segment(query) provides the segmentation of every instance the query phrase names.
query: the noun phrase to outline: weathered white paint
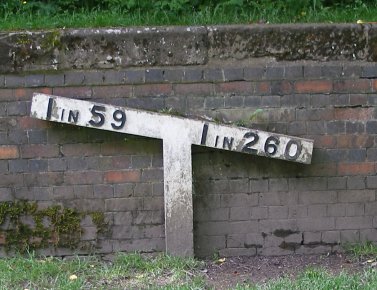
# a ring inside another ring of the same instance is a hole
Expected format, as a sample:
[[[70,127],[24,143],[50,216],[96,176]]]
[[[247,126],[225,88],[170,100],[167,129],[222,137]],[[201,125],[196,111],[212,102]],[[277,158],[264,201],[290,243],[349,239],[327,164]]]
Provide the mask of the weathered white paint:
[[[166,251],[171,254],[188,256],[193,255],[193,219],[192,196],[192,177],[191,144],[215,148],[259,155],[309,164],[311,160],[313,141],[311,140],[244,128],[231,126],[205,121],[185,118],[152,112],[102,104],[92,102],[36,93],[33,97],[31,109],[31,116],[39,119],[130,134],[163,139],[164,176]]]

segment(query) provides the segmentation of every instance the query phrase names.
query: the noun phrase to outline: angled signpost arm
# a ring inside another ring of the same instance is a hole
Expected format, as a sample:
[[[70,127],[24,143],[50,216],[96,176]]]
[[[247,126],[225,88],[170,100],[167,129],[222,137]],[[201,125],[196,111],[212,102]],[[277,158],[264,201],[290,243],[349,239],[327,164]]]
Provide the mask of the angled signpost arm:
[[[32,98],[31,116],[35,118],[62,123],[154,138],[163,139],[165,225],[166,251],[172,255],[193,256],[193,222],[191,144],[226,150],[234,151],[307,164],[310,164],[313,147],[313,141],[308,139],[294,137],[245,128],[231,126],[200,120],[190,119],[147,111],[109,105],[37,93]]]

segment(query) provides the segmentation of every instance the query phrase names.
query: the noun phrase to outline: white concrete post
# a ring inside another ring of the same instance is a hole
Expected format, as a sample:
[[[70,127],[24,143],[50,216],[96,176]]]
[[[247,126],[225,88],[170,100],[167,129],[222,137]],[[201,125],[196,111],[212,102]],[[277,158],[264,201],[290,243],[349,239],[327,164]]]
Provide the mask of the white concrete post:
[[[162,139],[163,143],[164,178],[165,231],[166,247],[167,253],[182,256],[193,256],[193,215],[192,192],[192,167],[191,144],[226,150],[309,164],[311,160],[313,145],[313,141],[311,140],[245,128],[223,125],[210,122],[121,107],[36,93],[33,97],[31,109],[31,116],[35,118],[62,123],[148,137]]]

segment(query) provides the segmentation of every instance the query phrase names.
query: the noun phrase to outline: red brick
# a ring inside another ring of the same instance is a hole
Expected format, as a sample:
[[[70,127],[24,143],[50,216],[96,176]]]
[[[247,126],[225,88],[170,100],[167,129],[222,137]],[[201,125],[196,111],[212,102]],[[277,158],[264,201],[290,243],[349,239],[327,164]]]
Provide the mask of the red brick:
[[[134,88],[134,96],[138,97],[145,96],[152,96],[167,95],[171,95],[173,91],[172,84],[143,84],[141,85],[135,85]]]
[[[374,112],[374,108],[335,108],[334,111],[334,120],[368,120],[373,119]]]
[[[1,234],[0,235],[0,245],[5,245],[6,243],[6,238],[4,233],[3,233]]]
[[[377,90],[377,80],[373,80],[373,85],[372,83],[373,87],[373,91],[376,92]]]
[[[352,80],[343,80],[334,82],[333,88],[334,92],[338,92],[343,93],[341,92],[350,93],[367,92],[371,92],[372,90],[371,81],[367,79],[362,79],[356,80],[358,79],[354,79]]]
[[[298,93],[330,93],[332,90],[332,83],[331,81],[323,80],[310,80],[306,81],[297,81],[295,84],[295,91]]]
[[[56,95],[66,97],[71,97],[90,98],[92,95],[92,91],[91,87],[56,87],[58,88],[53,88],[53,94]]]
[[[33,93],[37,93],[52,94],[52,88],[48,88],[47,87],[43,88],[18,88],[14,90],[14,95],[17,100],[30,100],[32,97]]]
[[[185,95],[183,96],[190,95],[203,95],[205,96],[212,95],[214,90],[213,84],[209,83],[201,83],[197,84],[177,84],[174,86],[174,90],[176,95]]]
[[[315,147],[320,148],[335,148],[337,139],[336,138],[336,137],[328,135],[322,135],[318,136],[315,136],[314,139],[315,140],[314,143]]]
[[[259,82],[255,84],[255,93],[258,94],[269,94],[271,91],[271,83],[269,82]]]
[[[128,170],[124,171],[110,171],[105,173],[105,181],[109,183],[119,183],[132,182],[136,182],[140,181],[140,170]]]
[[[92,87],[93,91],[93,97],[96,98],[103,98],[107,97],[111,98],[130,97],[132,93],[132,86],[126,85],[121,85],[119,86],[100,86]]]
[[[11,159],[18,158],[19,156],[19,150],[17,146],[13,145],[2,145],[4,146],[0,146],[0,159]]]
[[[369,163],[366,162],[362,163],[339,163],[338,166],[338,175],[342,176],[343,175],[359,175],[374,174],[375,172],[375,164],[373,163]]]
[[[57,145],[52,145],[37,144],[33,145],[25,145],[21,146],[21,154],[22,158],[34,158],[43,157],[41,158],[48,157],[58,157],[59,155],[59,146]]]
[[[336,137],[337,141],[337,147],[340,148],[368,148],[372,146],[373,146],[373,137],[369,135],[341,135]]]
[[[47,122],[43,120],[33,118],[26,116],[24,117],[22,117],[18,118],[18,124],[21,129],[25,129],[25,130],[37,128],[39,129],[44,128],[48,128],[52,127],[51,122]]]
[[[245,94],[249,94],[254,92],[254,88],[250,82],[240,81],[236,81],[234,82],[230,82],[217,84],[215,87],[216,93],[226,93]]]
[[[12,89],[0,89],[0,100],[13,100],[13,93]]]

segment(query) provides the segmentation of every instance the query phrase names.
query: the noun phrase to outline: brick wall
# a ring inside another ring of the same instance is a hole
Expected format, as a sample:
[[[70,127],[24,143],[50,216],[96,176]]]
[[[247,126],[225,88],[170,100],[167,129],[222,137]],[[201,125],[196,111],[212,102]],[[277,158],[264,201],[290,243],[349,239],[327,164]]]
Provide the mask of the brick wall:
[[[27,70],[17,73],[4,70],[0,78],[0,202],[23,200],[36,201],[41,209],[56,204],[82,211],[103,211],[112,230],[107,237],[98,237],[93,229],[93,222],[89,219],[82,220],[83,240],[97,242],[95,252],[103,254],[119,251],[163,251],[165,246],[164,233],[163,184],[162,141],[40,121],[29,117],[30,103],[33,91],[149,110],[160,110],[171,108],[189,116],[210,118],[228,123],[241,123],[256,129],[314,139],[313,164],[307,165],[198,147],[193,147],[194,203],[194,235],[196,256],[209,256],[218,251],[221,256],[238,255],[277,255],[295,253],[323,253],[340,249],[342,242],[377,241],[377,203],[376,199],[377,121],[377,65],[372,62],[348,59],[321,61],[264,59],[254,57],[245,61],[233,59],[186,65],[144,66],[123,68],[117,67],[79,70],[75,67],[56,71],[47,70],[39,71]],[[40,252],[47,254],[68,255],[78,250],[48,248]],[[79,253],[89,252],[83,248]]]

